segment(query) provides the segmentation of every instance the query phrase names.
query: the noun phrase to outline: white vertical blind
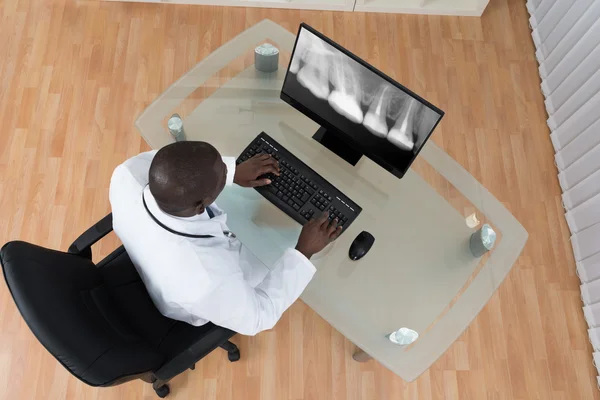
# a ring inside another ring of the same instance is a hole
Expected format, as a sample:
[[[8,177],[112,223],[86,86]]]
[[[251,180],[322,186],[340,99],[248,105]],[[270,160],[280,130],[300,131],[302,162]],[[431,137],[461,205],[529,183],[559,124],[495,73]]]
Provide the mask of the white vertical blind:
[[[552,51],[571,29],[575,23],[588,9],[594,2],[596,0],[577,0],[560,20],[548,35],[547,37],[542,37],[542,43],[538,45],[536,42],[537,49],[536,54],[537,59],[542,62],[548,54]],[[539,36],[540,34],[533,33],[533,35]]]
[[[537,27],[533,32],[533,36],[536,46],[540,46],[545,38],[549,35],[558,22],[564,14],[572,5],[575,0],[568,0],[564,1],[557,1],[554,7],[552,7],[544,17],[542,21],[538,23]]]
[[[540,74],[544,80],[555,67],[558,63],[562,61],[567,54],[580,40],[587,32],[594,23],[598,21],[600,14],[600,2],[594,0],[590,6],[584,11],[579,19],[575,20],[573,24],[563,37],[557,43],[555,47],[552,47],[548,44],[542,42],[542,48],[544,51],[543,61],[540,65]],[[575,3],[573,7],[580,7],[579,3]]]
[[[530,24],[534,29],[538,24],[546,15],[557,0],[542,0],[537,7],[535,7],[532,15],[530,19]]]
[[[552,123],[551,129],[555,129],[567,119],[588,100],[596,93],[600,90],[600,70],[596,68],[600,63],[600,43],[590,53],[567,78],[560,82],[552,92],[552,97],[547,99],[546,104],[549,112],[553,113],[551,117]],[[573,100],[567,103],[569,99]]]
[[[551,131],[550,137],[556,152],[555,158],[558,169],[559,182],[563,191],[562,199],[566,212],[565,217],[572,234],[571,241],[577,266],[577,274],[581,281],[581,293],[584,315],[589,327],[588,334],[595,352],[592,357],[595,366],[600,367],[600,0],[529,0],[526,4],[531,17],[532,36],[537,50],[535,56],[540,64],[539,70],[542,80],[541,87],[549,117],[547,121]]]

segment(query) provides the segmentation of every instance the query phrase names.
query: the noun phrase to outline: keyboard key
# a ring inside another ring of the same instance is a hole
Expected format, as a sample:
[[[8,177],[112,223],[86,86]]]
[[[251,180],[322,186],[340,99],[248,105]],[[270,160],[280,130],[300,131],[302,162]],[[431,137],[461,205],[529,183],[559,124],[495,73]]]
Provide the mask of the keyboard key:
[[[324,210],[325,208],[325,206],[324,205],[320,205],[319,208],[320,210]]]
[[[299,210],[300,208],[301,207],[297,204],[295,203],[294,202],[293,207],[295,210]]]
[[[294,202],[300,205],[300,206],[304,204],[304,202],[302,202],[298,197],[294,197],[292,198]]]
[[[283,201],[286,202],[290,199],[289,198],[287,195],[284,195],[282,198]]]
[[[304,202],[309,201],[307,200],[311,197],[310,196],[308,193],[304,192],[301,197],[301,200]]]
[[[292,200],[288,200],[287,203],[288,205],[293,206],[295,204]]]
[[[279,190],[276,194],[277,197],[281,198],[283,195],[284,194],[280,191]]]

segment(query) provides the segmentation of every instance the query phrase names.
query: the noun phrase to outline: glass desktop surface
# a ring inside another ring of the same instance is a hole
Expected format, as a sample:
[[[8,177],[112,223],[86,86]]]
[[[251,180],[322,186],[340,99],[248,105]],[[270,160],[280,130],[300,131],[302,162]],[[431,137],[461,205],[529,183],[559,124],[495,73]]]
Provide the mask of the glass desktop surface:
[[[320,126],[278,98],[295,41],[295,35],[269,20],[263,20],[213,52],[161,94],[136,120],[136,126],[151,147],[156,149],[174,141],[167,130],[167,120],[175,112],[182,117],[187,140],[210,141],[223,155],[236,156],[263,130],[362,207],[363,211],[339,239],[311,259],[318,271],[300,298],[336,329],[372,357],[407,381],[412,381],[432,365],[458,337],[487,302],[509,272],[524,246],[528,234],[515,217],[461,166],[430,140],[403,179],[398,179],[365,156],[353,167],[311,138]],[[228,213],[228,226],[248,248],[268,267],[272,266],[286,248],[295,246],[301,226],[253,190],[234,186],[225,188],[216,203]],[[490,224],[498,235],[494,249],[481,258],[472,257],[469,247],[470,236],[484,223]],[[280,49],[278,72],[270,73],[258,72],[254,66],[254,48],[267,41]],[[359,261],[350,261],[348,252],[351,242],[363,229],[375,236],[375,243],[367,255]],[[400,347],[390,342],[385,336],[403,326],[419,332],[419,340],[407,347]],[[465,218],[475,212],[481,223],[475,228],[468,227]]]

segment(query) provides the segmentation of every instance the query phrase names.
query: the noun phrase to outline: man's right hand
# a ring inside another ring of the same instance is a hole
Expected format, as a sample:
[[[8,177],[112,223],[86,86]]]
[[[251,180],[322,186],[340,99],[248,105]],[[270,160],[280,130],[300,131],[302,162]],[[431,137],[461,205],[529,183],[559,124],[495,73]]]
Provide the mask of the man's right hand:
[[[299,237],[296,249],[305,256],[310,259],[312,255],[321,251],[331,242],[335,240],[340,234],[342,230],[342,226],[338,226],[338,219],[335,218],[329,222],[329,212],[325,212],[317,218],[313,218],[304,225]]]

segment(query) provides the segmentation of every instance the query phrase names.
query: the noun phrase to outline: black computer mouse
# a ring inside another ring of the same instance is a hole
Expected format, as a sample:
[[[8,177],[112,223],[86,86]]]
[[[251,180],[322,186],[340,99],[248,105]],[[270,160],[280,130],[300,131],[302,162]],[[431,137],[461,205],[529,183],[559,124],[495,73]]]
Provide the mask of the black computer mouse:
[[[363,231],[354,239],[351,245],[349,251],[349,258],[354,261],[361,259],[362,257],[366,255],[374,243],[375,239],[369,232]]]

